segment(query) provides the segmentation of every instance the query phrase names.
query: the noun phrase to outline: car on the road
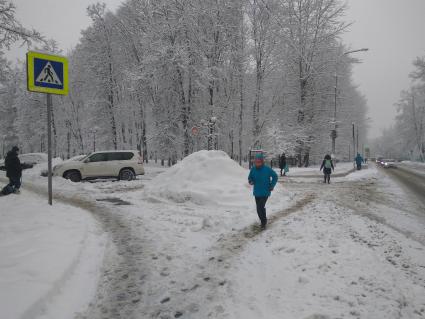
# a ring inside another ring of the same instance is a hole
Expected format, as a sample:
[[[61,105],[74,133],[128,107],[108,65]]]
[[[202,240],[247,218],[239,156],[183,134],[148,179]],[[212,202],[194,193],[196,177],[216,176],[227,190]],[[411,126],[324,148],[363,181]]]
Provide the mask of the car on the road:
[[[124,151],[104,151],[94,152],[82,159],[78,160],[64,162],[57,165],[53,168],[53,174],[75,182],[79,182],[82,180],[86,180],[102,178],[116,178],[129,181],[135,179],[137,175],[144,175],[143,158],[140,156],[138,151],[130,150]]]
[[[397,166],[397,161],[394,159],[382,159],[380,163],[383,168],[396,168]]]

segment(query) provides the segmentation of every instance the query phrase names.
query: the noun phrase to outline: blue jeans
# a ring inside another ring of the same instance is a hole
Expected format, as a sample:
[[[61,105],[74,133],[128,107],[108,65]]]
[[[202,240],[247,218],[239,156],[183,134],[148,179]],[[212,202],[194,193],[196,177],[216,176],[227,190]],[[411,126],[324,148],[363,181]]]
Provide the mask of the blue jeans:
[[[17,190],[19,190],[21,186],[21,178],[19,177],[9,177],[9,183],[8,185]]]

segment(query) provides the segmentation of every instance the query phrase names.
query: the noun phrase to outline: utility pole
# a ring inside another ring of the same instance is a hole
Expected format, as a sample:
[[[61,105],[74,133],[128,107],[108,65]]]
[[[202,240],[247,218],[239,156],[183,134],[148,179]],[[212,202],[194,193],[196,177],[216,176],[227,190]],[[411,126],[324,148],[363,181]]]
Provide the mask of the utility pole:
[[[337,111],[337,106],[338,86],[338,65],[341,58],[350,54],[360,52],[365,52],[369,50],[368,48],[361,48],[363,49],[352,50],[345,52],[339,56],[337,57],[336,64],[335,82],[334,103],[334,127],[332,131],[331,130],[332,148],[332,152],[335,156],[336,152],[336,148],[337,128],[337,121],[336,117]],[[353,126],[354,128],[354,124],[353,122]],[[354,138],[354,133],[353,136]]]
[[[348,147],[349,145],[349,157],[347,158],[351,159],[351,146],[349,143]]]
[[[356,154],[359,153],[359,125],[357,125],[357,139],[356,150]]]
[[[353,147],[353,151],[354,157],[356,153],[355,150],[355,144],[356,146],[355,141],[355,124],[353,121],[352,126],[352,131]]]
[[[337,112],[337,97],[338,91],[337,93],[338,87],[338,77],[337,73],[335,73],[335,77],[334,98],[334,118],[333,116],[334,124],[334,128],[331,133],[332,143],[332,154],[335,155],[336,144],[337,132],[337,124],[336,120]]]

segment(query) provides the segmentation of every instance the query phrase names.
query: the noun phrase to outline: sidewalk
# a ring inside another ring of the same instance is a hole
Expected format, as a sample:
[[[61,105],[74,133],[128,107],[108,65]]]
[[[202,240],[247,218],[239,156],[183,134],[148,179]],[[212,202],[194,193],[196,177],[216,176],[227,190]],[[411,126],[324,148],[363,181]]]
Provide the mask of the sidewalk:
[[[25,190],[19,195],[0,196],[0,306],[2,317],[10,319],[21,318],[75,318],[75,312],[84,310],[94,294],[96,289],[99,269],[103,259],[106,238],[101,232],[95,221],[87,212],[74,207],[57,203],[52,206],[47,206],[47,200]]]
[[[323,173],[320,169],[320,166],[312,166],[307,168],[303,167],[300,168],[296,167],[290,167],[287,176],[290,178],[311,178],[322,177]],[[337,163],[335,166],[335,170],[332,175],[334,177],[342,177],[354,171],[353,163]],[[275,167],[275,171],[279,174],[280,170]]]

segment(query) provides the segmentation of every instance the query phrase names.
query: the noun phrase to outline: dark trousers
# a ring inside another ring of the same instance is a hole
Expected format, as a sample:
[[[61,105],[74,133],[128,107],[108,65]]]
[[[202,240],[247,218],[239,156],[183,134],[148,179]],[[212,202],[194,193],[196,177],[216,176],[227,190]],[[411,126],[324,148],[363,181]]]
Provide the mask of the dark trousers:
[[[255,197],[256,203],[257,213],[262,225],[265,226],[267,223],[266,209],[265,206],[268,199],[267,195],[266,197]]]
[[[332,170],[329,168],[324,168],[324,182],[330,183],[330,179]]]
[[[9,177],[9,184],[7,184],[15,189],[19,190],[21,186],[21,178],[19,177]]]
[[[357,164],[357,170],[361,170],[362,168],[362,164],[360,163],[361,164]]]

